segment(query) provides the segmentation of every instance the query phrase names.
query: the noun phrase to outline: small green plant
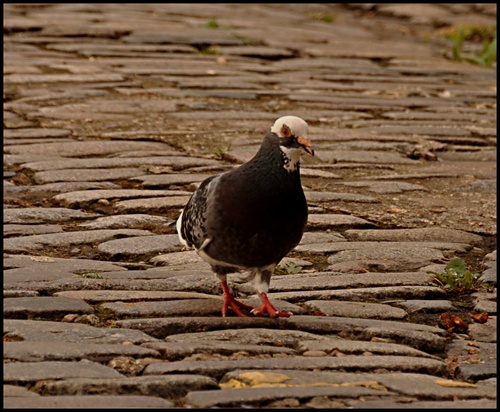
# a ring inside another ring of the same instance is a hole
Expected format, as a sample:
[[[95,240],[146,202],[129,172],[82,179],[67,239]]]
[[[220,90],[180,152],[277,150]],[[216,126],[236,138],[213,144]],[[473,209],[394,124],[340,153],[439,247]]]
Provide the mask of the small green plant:
[[[434,275],[433,280],[435,284],[441,287],[446,291],[455,292],[465,292],[477,289],[479,285],[477,281],[481,275],[480,273],[473,273],[468,270],[466,264],[461,258],[455,257],[448,262],[443,273],[440,273],[432,271],[427,272]]]
[[[206,25],[208,29],[209,28],[212,29],[216,29],[220,27],[216,19],[214,18],[209,18]]]
[[[317,20],[326,22],[331,23],[335,21],[336,15],[331,13],[327,13],[317,12],[313,11],[308,13],[309,18],[314,19],[312,20]]]
[[[213,154],[215,155],[217,159],[221,160],[223,159],[225,154],[231,150],[232,148],[231,144],[230,143],[225,147],[218,147],[214,150]]]
[[[102,277],[98,272],[88,271],[90,272],[85,272],[77,274],[75,275],[82,278],[95,279],[104,279],[103,275]]]
[[[467,28],[462,24],[457,28],[456,32],[451,33],[447,36],[454,42],[451,52],[451,59],[457,61],[467,61],[478,65],[491,66],[496,62],[496,30],[490,34],[483,30],[476,28]],[[464,53],[462,52],[464,42],[469,39],[478,39],[476,38],[483,39],[483,46],[481,52],[477,55],[470,53]]]
[[[302,266],[298,265],[293,262],[289,262],[286,264],[282,267],[282,266],[278,264],[275,269],[274,273],[280,275],[294,274],[298,273],[302,270]]]
[[[220,49],[216,46],[208,46],[200,49],[200,53],[208,55],[220,55],[222,54]]]

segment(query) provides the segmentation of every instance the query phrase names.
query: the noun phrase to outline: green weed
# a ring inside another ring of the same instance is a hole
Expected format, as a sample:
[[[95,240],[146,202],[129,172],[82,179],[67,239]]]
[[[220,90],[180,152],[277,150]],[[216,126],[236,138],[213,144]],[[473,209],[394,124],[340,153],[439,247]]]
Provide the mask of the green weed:
[[[220,27],[216,19],[215,18],[211,18],[207,20],[206,27],[212,29],[216,29]]]
[[[448,36],[453,42],[453,46],[451,50],[451,59],[457,61],[467,61],[476,64],[491,67],[496,61],[496,30],[489,30],[483,27],[474,27],[476,26],[467,27],[461,23],[455,32],[449,33]],[[463,46],[465,41],[469,40],[476,41],[482,40],[483,46],[479,54],[467,53],[463,53]]]
[[[331,23],[335,21],[336,15],[331,13],[325,13],[312,11],[307,14],[310,19],[322,21],[326,22]]]
[[[227,146],[223,147],[218,147],[214,150],[213,154],[215,155],[217,159],[222,160],[223,160],[225,154],[231,150],[232,148],[231,144],[229,143]]]
[[[455,257],[448,262],[443,273],[431,271],[426,272],[434,275],[433,280],[435,285],[442,287],[445,291],[456,292],[466,292],[478,289],[479,285],[478,280],[482,274],[478,273],[473,273],[469,271],[465,263],[461,258]]]
[[[88,271],[90,272],[85,272],[76,274],[76,276],[83,278],[94,279],[104,279],[103,275],[102,277],[98,272]]]
[[[302,266],[296,264],[292,262],[288,262],[287,264],[282,267],[282,266],[278,264],[275,269],[274,273],[280,275],[294,274],[298,273],[302,270]]]

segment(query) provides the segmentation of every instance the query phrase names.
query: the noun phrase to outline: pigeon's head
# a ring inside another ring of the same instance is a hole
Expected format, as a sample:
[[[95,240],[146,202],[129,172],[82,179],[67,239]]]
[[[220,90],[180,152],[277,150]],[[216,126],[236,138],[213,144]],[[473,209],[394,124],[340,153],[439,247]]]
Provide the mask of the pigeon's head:
[[[311,146],[311,142],[308,138],[308,124],[302,119],[295,116],[285,116],[276,120],[270,131],[277,135],[279,139],[281,149],[286,153],[293,155],[289,157],[294,158],[303,151],[307,152],[309,154],[314,156],[314,151]]]

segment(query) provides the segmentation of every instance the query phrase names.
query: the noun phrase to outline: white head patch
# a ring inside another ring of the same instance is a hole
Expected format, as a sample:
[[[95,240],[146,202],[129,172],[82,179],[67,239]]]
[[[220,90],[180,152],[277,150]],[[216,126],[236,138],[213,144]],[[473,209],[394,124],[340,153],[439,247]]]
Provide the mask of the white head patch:
[[[287,126],[288,128],[294,136],[308,138],[308,126],[306,122],[302,119],[298,117],[294,116],[285,116],[276,120],[271,129],[271,131],[281,137],[287,137],[282,134],[283,126]]]

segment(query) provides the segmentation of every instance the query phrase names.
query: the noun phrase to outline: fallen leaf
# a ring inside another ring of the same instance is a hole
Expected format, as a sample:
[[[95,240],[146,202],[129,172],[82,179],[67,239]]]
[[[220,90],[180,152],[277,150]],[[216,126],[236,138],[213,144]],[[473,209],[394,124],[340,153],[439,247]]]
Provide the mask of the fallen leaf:
[[[279,384],[284,382],[290,379],[290,377],[284,374],[279,373],[249,372],[245,372],[247,373],[242,373],[238,375],[238,380],[248,383],[249,386],[254,386],[262,384]]]
[[[459,359],[455,356],[451,356],[451,357],[447,359],[447,367],[452,377],[455,375],[456,370],[460,364],[460,363]]]
[[[440,320],[440,324],[446,329],[448,333],[456,332],[460,333],[468,330],[468,325],[459,317],[454,315],[449,312],[445,312],[441,314]]]
[[[479,352],[479,350],[475,349],[468,349],[467,352],[469,355],[478,354]]]
[[[446,387],[465,388],[477,388],[477,385],[465,382],[454,381],[448,380],[436,380],[434,383],[438,385]]]
[[[467,359],[467,363],[474,364],[481,364],[485,362],[480,358],[474,357],[470,357],[472,358]]]
[[[486,323],[488,319],[488,313],[484,312],[482,313],[473,313],[472,316],[475,322],[480,323]]]

